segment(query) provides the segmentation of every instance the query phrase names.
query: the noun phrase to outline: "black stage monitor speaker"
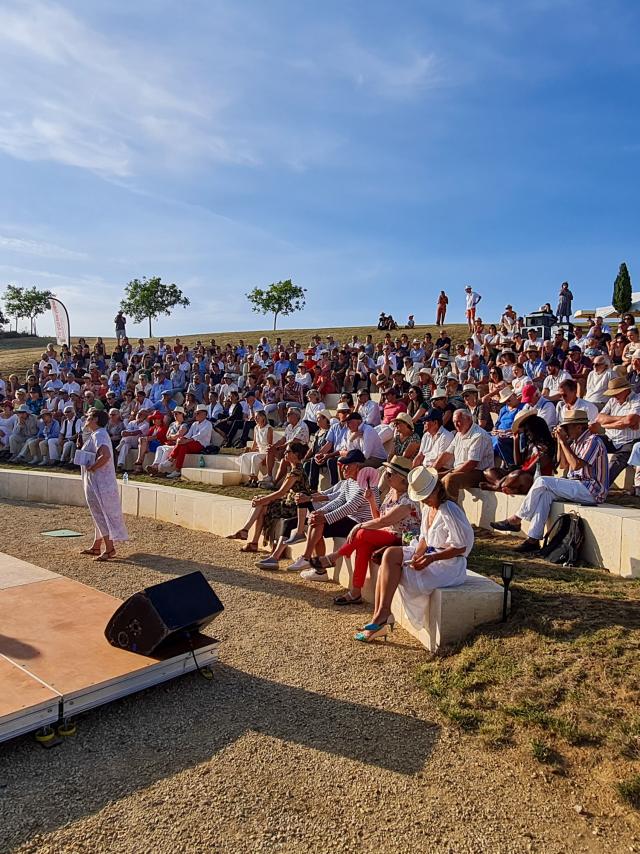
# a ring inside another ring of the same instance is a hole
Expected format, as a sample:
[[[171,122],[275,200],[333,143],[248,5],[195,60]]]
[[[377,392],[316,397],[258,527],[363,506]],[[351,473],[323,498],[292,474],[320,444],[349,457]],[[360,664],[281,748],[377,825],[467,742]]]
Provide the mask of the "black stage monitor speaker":
[[[209,624],[225,608],[201,572],[197,571],[150,587],[129,597],[115,612],[105,628],[105,637],[112,646],[149,656],[162,642],[198,630]]]

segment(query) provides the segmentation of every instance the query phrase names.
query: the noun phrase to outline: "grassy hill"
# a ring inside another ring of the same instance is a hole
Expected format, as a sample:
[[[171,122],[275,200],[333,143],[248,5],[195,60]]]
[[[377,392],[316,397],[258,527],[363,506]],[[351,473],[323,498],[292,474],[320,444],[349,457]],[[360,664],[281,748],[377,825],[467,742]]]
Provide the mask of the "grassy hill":
[[[257,343],[260,337],[266,336],[273,341],[278,335],[287,343],[291,338],[305,346],[315,334],[323,336],[330,334],[341,343],[348,342],[355,333],[363,340],[367,334],[372,334],[376,342],[385,336],[373,326],[360,327],[333,327],[282,329],[275,332],[271,330],[222,332],[206,332],[180,336],[180,340],[190,345],[199,340],[206,345],[213,337],[217,344],[235,343],[241,338],[247,343]],[[17,339],[0,339],[0,370],[5,377],[12,373],[17,373],[20,377],[28,370],[33,362],[39,360],[47,344],[54,339],[42,337],[25,337]],[[466,336],[466,326],[462,324],[446,325],[448,333],[454,342],[462,341]],[[413,331],[400,329],[396,334],[400,335],[403,331],[412,332],[419,337],[428,331],[437,339],[438,329],[434,326],[425,325],[416,327]],[[116,342],[114,337],[104,337],[108,349]],[[96,337],[88,335],[87,340],[91,346]],[[166,340],[173,341],[174,336],[165,336]]]

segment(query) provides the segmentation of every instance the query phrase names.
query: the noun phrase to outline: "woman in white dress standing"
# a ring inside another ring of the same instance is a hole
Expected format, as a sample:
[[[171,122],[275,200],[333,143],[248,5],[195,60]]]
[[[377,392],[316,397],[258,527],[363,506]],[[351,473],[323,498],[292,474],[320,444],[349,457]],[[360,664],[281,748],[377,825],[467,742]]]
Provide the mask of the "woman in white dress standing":
[[[273,443],[273,429],[268,420],[265,410],[256,410],[255,415],[255,427],[252,447],[242,454],[240,464],[241,475],[250,477],[246,486],[256,486],[258,481],[261,470],[266,460],[268,450]]]
[[[83,554],[94,555],[96,561],[103,562],[114,558],[116,554],[113,543],[129,540],[124,522],[114,465],[111,439],[106,429],[108,418],[106,411],[90,409],[86,417],[86,427],[91,433],[81,450],[95,455],[95,460],[90,464],[81,466],[83,485],[87,503],[95,525],[94,544],[88,549],[82,550]],[[101,553],[101,546],[104,542],[104,551]]]
[[[419,466],[409,472],[408,495],[411,500],[423,503],[420,537],[407,547],[392,547],[385,550],[377,578],[374,615],[371,622],[355,635],[355,640],[369,642],[377,637],[385,637],[393,628],[394,618],[391,612],[391,605],[394,594],[398,589],[407,617],[416,628],[423,628],[429,596],[434,589],[463,584],[466,578],[467,557],[474,544],[473,530],[463,511],[456,503],[450,501],[435,469]]]

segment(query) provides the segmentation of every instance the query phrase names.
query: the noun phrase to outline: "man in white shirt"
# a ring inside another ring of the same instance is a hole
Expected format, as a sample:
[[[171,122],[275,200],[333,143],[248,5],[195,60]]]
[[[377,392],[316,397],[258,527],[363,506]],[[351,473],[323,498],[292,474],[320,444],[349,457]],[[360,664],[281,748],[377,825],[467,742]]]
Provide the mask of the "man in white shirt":
[[[344,449],[339,448],[340,451],[346,453],[353,449],[361,450],[365,458],[364,465],[377,468],[385,462],[388,456],[381,439],[375,428],[363,422],[362,416],[357,412],[351,412],[347,420],[348,431],[346,438]]]
[[[442,426],[442,411],[432,407],[427,413],[424,419],[424,431],[418,452],[412,462],[412,467],[423,466],[431,467],[449,447],[454,438],[454,434]]]
[[[570,378],[563,381],[560,385],[560,399],[556,405],[557,421],[559,423],[565,421],[565,413],[574,409],[579,409],[587,412],[589,424],[595,422],[598,416],[599,411],[596,405],[578,396],[578,385],[576,381]]]
[[[611,456],[609,468],[609,481],[612,485],[617,476],[627,465],[633,446],[640,438],[640,396],[634,394],[627,379],[622,377],[616,377],[609,382],[604,394],[607,402],[594,423],[588,426],[592,433],[599,433],[599,427],[604,427],[605,431],[604,441],[608,452]]]
[[[184,437],[178,439],[174,448],[169,457],[175,466],[175,471],[169,474],[169,478],[176,479],[180,477],[186,454],[202,454],[211,443],[213,426],[207,419],[208,407],[204,404],[198,404],[195,410],[195,420]]]
[[[320,395],[317,389],[311,388],[307,393],[307,403],[303,415],[303,420],[307,425],[310,435],[315,433],[318,429],[317,422],[317,417],[319,412],[327,411],[324,402],[320,399]],[[326,417],[329,417],[328,412]]]
[[[476,316],[476,308],[481,299],[481,295],[474,291],[470,285],[465,286],[465,295],[466,315],[469,332],[473,334]]]
[[[478,487],[484,471],[494,465],[494,454],[491,436],[479,426],[474,424],[469,410],[458,409],[453,413],[453,423],[456,431],[454,439],[448,448],[435,463],[435,467],[441,472],[441,479],[451,500],[457,502],[460,489]]]
[[[560,363],[557,359],[553,358],[547,362],[547,375],[544,380],[542,386],[542,395],[551,401],[555,402],[559,401],[561,396],[559,387],[561,382],[570,378],[569,372],[563,370]]]
[[[397,360],[396,356],[392,351],[392,346],[388,344],[383,347],[383,354],[377,358],[376,364],[379,375],[380,373],[389,378],[393,372],[397,370]]]
[[[286,412],[286,423],[284,435],[268,449],[265,464],[266,469],[268,473],[272,472],[274,464],[277,460],[281,461],[274,479],[268,475],[264,482],[268,486],[277,485],[284,474],[284,463],[283,459],[286,445],[294,440],[308,446],[310,436],[308,426],[302,418],[302,411],[295,407],[289,407]]]
[[[535,409],[539,417],[543,419],[551,430],[556,427],[558,422],[556,409],[556,405],[550,400],[542,396],[538,388],[530,382],[522,389],[521,399],[527,408]]]
[[[362,417],[364,423],[374,427],[380,426],[381,421],[381,416],[379,404],[371,399],[370,394],[366,389],[360,389],[357,395],[357,410]]]
[[[138,411],[135,418],[127,422],[126,426],[121,435],[121,439],[116,449],[117,453],[117,470],[121,471],[125,468],[127,456],[129,451],[138,447],[140,437],[148,435],[151,426],[147,418],[154,407],[150,406],[146,408],[141,407]]]
[[[608,357],[604,355],[598,355],[593,360],[593,369],[587,376],[586,390],[585,399],[595,404],[601,410],[607,400],[605,393],[611,380],[617,377],[617,373],[610,366],[610,361]]]
[[[80,384],[76,380],[74,374],[70,371],[66,372],[63,372],[62,378],[63,382],[62,388],[67,391],[69,395],[74,394],[80,394]]]

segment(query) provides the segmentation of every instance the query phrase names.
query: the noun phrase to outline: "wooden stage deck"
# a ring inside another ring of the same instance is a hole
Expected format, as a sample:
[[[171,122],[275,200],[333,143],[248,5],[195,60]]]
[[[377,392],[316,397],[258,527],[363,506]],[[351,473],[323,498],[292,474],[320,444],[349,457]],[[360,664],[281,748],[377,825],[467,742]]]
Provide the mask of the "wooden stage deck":
[[[118,599],[60,575],[0,553],[0,742],[43,727],[196,669],[193,654],[184,640],[162,648],[160,655],[145,657],[109,646],[103,634],[107,621],[121,603]],[[204,635],[193,637],[197,664],[203,668],[216,660],[218,642]]]

